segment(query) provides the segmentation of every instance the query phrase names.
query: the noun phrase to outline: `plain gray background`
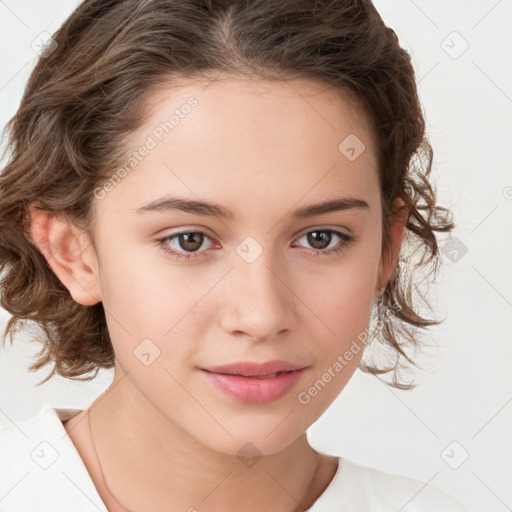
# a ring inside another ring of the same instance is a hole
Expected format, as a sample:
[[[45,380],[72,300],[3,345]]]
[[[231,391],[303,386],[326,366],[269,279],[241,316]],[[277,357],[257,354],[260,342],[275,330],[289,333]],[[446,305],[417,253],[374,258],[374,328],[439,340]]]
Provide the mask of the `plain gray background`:
[[[511,265],[512,191],[510,140],[512,133],[512,74],[510,52],[512,45],[512,0],[375,0],[375,4],[387,24],[395,30],[402,44],[412,55],[427,123],[427,130],[435,152],[432,177],[437,189],[440,204],[453,210],[456,226],[451,242],[441,238],[444,265],[431,295],[437,317],[447,317],[442,325],[431,329],[430,339],[437,345],[418,360],[429,371],[414,373],[418,388],[409,392],[390,389],[378,379],[358,371],[336,401],[308,431],[312,445],[325,452],[341,455],[358,463],[417,478],[445,490],[474,511],[500,512],[512,509],[512,444],[510,436],[512,420],[512,386],[510,329],[512,317]],[[33,48],[44,30],[52,33],[79,3],[73,0],[0,0],[0,127],[16,112],[26,81],[38,58]],[[56,377],[40,387],[34,386],[47,373],[30,374],[26,370],[38,345],[28,342],[29,333],[19,335],[14,346],[0,351],[0,424],[23,420],[36,415],[42,405],[85,408],[110,384],[112,373],[104,370],[93,382],[83,384]],[[0,326],[2,331],[10,314],[0,308]]]

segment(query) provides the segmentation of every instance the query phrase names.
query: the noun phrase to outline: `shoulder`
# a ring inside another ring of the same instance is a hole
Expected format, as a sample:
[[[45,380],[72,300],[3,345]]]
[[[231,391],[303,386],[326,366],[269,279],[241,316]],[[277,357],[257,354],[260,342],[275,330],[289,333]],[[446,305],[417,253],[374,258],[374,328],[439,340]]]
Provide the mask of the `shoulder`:
[[[399,507],[395,510],[403,510],[403,512],[424,512],[432,510],[439,512],[467,512],[466,508],[450,495],[430,484],[413,478],[387,472],[370,467],[360,465],[345,459],[342,465],[347,477],[345,484],[351,482],[356,484],[374,499],[373,506],[378,507],[384,504],[389,507]]]
[[[368,467],[340,457],[338,470],[325,492],[314,505],[310,512],[333,512],[339,510],[359,512],[395,512],[399,510],[403,512],[430,512],[434,510],[438,512],[469,512],[466,508],[452,496],[430,484],[416,479]]]
[[[38,512],[47,511],[58,512],[71,509],[82,512],[95,511],[107,511],[98,494],[83,462],[61,422],[77,413],[78,409],[55,409],[45,404],[40,410],[36,417],[20,422],[8,422],[0,425],[0,491],[2,512]]]

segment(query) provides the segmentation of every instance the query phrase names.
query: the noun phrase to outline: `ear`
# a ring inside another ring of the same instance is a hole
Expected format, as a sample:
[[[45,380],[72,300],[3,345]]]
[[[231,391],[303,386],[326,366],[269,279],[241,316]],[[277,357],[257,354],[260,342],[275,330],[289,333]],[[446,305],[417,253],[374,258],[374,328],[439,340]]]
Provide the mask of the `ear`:
[[[392,208],[393,213],[398,220],[392,217],[389,218],[390,224],[390,240],[389,244],[383,244],[381,258],[379,263],[378,276],[378,282],[375,291],[375,297],[382,295],[393,274],[397,264],[407,221],[409,214],[409,210],[405,207],[405,203],[401,198],[397,198],[393,203]]]
[[[88,234],[81,231],[64,219],[50,212],[39,209],[34,205],[29,208],[31,219],[30,231],[34,242],[45,257],[49,265],[76,302],[83,305],[93,305],[101,301],[101,291],[99,283],[98,263],[96,251]]]

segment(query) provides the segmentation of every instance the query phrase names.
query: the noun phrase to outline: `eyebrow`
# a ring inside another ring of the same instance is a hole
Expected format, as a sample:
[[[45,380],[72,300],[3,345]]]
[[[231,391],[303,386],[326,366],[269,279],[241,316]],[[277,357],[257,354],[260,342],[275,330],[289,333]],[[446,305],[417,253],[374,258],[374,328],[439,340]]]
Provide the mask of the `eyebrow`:
[[[198,215],[215,217],[227,219],[235,219],[235,213],[231,210],[221,205],[212,202],[193,200],[175,196],[167,196],[156,200],[136,209],[136,214],[141,214],[147,212],[158,212],[181,211]],[[355,209],[367,210],[370,208],[367,202],[361,199],[349,197],[333,199],[321,203],[304,206],[296,210],[292,213],[292,218],[301,219],[334,212]]]

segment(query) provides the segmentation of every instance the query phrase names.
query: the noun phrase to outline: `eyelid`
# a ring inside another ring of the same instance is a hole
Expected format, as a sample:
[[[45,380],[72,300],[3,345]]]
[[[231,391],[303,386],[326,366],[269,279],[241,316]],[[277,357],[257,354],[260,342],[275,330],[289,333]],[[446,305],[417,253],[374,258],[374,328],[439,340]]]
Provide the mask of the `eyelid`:
[[[308,234],[317,231],[329,231],[335,234],[340,240],[336,246],[330,249],[316,249],[304,248],[316,255],[329,256],[335,254],[344,254],[348,247],[350,247],[358,238],[354,235],[344,233],[343,228],[333,227],[317,227],[315,228],[308,228],[300,234],[296,235],[292,243],[293,247],[297,247],[299,240]],[[182,234],[197,232],[205,236],[215,246],[215,242],[216,238],[210,236],[204,231],[196,229],[190,229],[185,227],[156,240],[157,246],[165,252],[178,260],[181,258],[187,261],[209,256],[209,249],[188,253],[174,250],[169,248],[167,241]]]
[[[158,237],[159,240],[166,239],[177,237],[182,234],[197,233],[203,234],[205,238],[211,243],[212,247],[218,246],[221,243],[217,241],[217,237],[211,235],[206,228],[183,228],[185,229],[178,228],[178,230]],[[203,250],[196,253],[202,252],[206,252],[206,250]]]
[[[207,236],[212,240],[217,240],[216,236],[212,234],[211,230],[204,226],[196,226],[192,225],[188,226],[187,225],[174,228],[169,228],[169,230],[160,230],[157,234],[153,235],[158,238],[164,238],[178,235],[184,233],[189,233],[196,232],[203,233]]]
[[[176,228],[176,230],[166,234],[158,235],[159,239],[175,236],[185,233],[198,232],[202,233],[208,237],[213,242],[218,242],[217,237],[211,234],[210,230],[204,226],[191,226],[193,225]],[[320,226],[307,227],[300,231],[294,236],[293,241],[295,241],[306,234],[316,230],[327,230],[340,231],[349,237],[354,237],[353,231],[347,228],[339,226],[319,225]]]
[[[352,230],[345,227],[339,226],[318,225],[318,226],[305,228],[304,230],[300,231],[298,235],[294,238],[299,238],[310,232],[314,231],[329,230],[335,231],[339,231],[346,235],[351,237],[354,236]]]

